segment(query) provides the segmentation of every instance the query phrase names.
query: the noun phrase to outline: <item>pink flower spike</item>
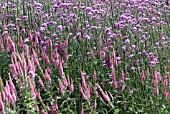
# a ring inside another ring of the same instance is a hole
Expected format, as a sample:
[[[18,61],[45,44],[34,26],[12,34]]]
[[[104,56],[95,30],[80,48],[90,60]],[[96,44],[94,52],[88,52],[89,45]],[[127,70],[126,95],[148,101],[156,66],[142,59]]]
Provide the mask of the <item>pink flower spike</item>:
[[[28,61],[28,69],[31,70],[32,68],[32,61],[31,61],[29,56],[27,57]]]
[[[143,72],[142,73],[142,81],[145,81],[145,76]]]
[[[64,74],[63,69],[62,62],[60,62],[60,68],[59,66],[60,74],[62,77]]]
[[[111,101],[108,95],[105,93],[104,92],[101,87],[97,84],[96,84],[102,94],[103,97],[105,101],[107,101],[109,103]]]
[[[20,54],[22,66],[23,69],[26,70],[26,63],[24,55],[24,53]]]
[[[81,72],[82,84],[82,86],[85,90],[87,87],[85,80],[85,74],[82,70]]]
[[[69,85],[65,76],[64,74],[62,77],[62,78],[64,82],[63,83],[64,86],[67,87]]]
[[[48,56],[45,54],[44,57],[45,60],[48,65],[50,65],[50,61]]]
[[[116,58],[116,56],[114,48],[113,48],[112,52],[112,56],[115,60]]]
[[[9,79],[9,82],[10,90],[15,90],[15,87],[13,83],[11,78],[10,73],[8,73],[10,81]]]
[[[30,82],[31,94],[33,99],[37,98],[36,97],[36,91],[34,86],[35,85]]]
[[[114,84],[114,88],[117,88],[117,84],[115,80],[113,83]]]
[[[110,99],[108,95],[103,92],[102,93],[103,97],[109,104],[110,100]]]
[[[34,106],[37,112],[39,112],[39,108],[37,104],[34,105]]]
[[[79,90],[81,95],[83,96],[84,94],[82,87],[79,85]]]
[[[114,70],[114,68],[112,68],[112,79],[114,86],[114,88],[117,88],[117,84],[115,75]]]
[[[168,85],[168,81],[166,80],[165,79],[163,83],[164,87],[167,87]]]
[[[9,97],[9,101],[10,101],[13,106],[15,102],[11,94]]]
[[[16,48],[15,50],[15,44],[10,37],[8,37],[8,41],[10,48],[12,52],[15,52]]]
[[[158,87],[155,87],[155,96],[158,96],[159,95],[159,91]]]
[[[68,45],[68,39],[66,39],[64,43],[66,45]]]
[[[52,45],[52,42],[50,38],[48,38],[48,44],[51,48]]]
[[[19,38],[18,44],[23,48],[24,46],[22,38]]]
[[[11,58],[15,63],[17,61],[16,54],[15,52],[12,52]]]
[[[57,114],[56,110],[58,110],[58,106],[57,103],[54,103],[52,107],[52,114]]]
[[[36,45],[37,44],[39,44],[39,40],[37,34],[35,33],[34,35]]]
[[[15,103],[17,99],[17,98],[15,93],[13,91],[12,93],[12,98],[14,101]]]
[[[37,95],[40,101],[41,100],[42,100],[40,93],[40,90],[38,90]]]
[[[0,92],[0,109],[3,110],[4,110],[4,104],[2,100],[2,96]]]
[[[97,102],[95,98],[94,106],[95,110],[97,107]]]
[[[89,100],[90,98],[90,86],[89,86],[85,89],[83,89],[80,85],[80,89],[82,92],[82,96],[83,96],[85,100]]]
[[[162,90],[162,92],[164,96],[165,98],[166,96],[166,100],[168,98],[169,94],[166,89],[165,86]]]
[[[95,58],[94,53],[92,49],[91,48],[89,53],[92,59]]]
[[[28,36],[30,42],[33,38],[30,31],[28,31]]]
[[[18,70],[19,72],[19,66],[18,62],[19,61],[15,62],[15,70]]]
[[[0,46],[1,47],[1,51],[4,52],[5,50],[4,45],[2,43]]]
[[[95,97],[98,98],[100,97],[98,91],[95,92]]]
[[[155,81],[156,79],[157,81],[157,71],[154,71],[154,77],[153,75]]]
[[[2,110],[4,112],[4,104],[2,100],[0,100],[0,110]],[[5,113],[1,113],[4,114],[5,114]]]
[[[39,77],[39,83],[41,87],[44,87],[44,85],[41,79]]]
[[[70,92],[73,92],[74,90],[73,80],[71,79]]]
[[[3,41],[1,36],[0,39],[0,43],[1,51],[4,52],[5,51]]]
[[[97,79],[97,75],[95,70],[93,74],[93,79]]]
[[[68,85],[71,85],[71,81],[69,75],[67,75],[67,79]]]
[[[84,114],[84,110],[82,105],[82,107],[81,114]]]
[[[149,76],[150,76],[149,68],[147,68],[146,75]]]
[[[8,92],[9,91],[10,93],[10,87],[8,83],[8,81],[6,81],[6,85],[5,86]]]
[[[41,114],[47,114],[43,108],[41,112],[43,113]]]
[[[155,79],[154,82],[154,86],[157,86],[158,84],[158,79]]]
[[[90,88],[90,94],[93,94],[93,89],[91,85]]]
[[[47,71],[47,68],[45,71],[45,79],[49,82],[51,83],[51,79]]]
[[[118,61],[117,63],[116,57],[113,62],[116,67],[118,66]]]
[[[125,89],[125,85],[122,85],[122,91],[126,90]]]
[[[24,74],[23,70],[21,66],[19,66],[19,72],[20,72],[23,77],[24,75]]]
[[[125,73],[122,73],[122,78],[121,79],[123,84],[125,77]]]
[[[64,96],[65,91],[65,87],[60,79],[58,77],[58,81],[60,89],[60,90],[63,96]]]
[[[35,64],[39,66],[39,63],[37,54],[33,48],[33,59]]]

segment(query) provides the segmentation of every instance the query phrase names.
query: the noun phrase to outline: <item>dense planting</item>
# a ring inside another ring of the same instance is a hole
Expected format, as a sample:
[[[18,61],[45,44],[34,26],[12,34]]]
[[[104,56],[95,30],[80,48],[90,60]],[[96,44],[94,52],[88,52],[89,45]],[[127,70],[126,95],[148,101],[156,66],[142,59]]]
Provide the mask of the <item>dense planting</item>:
[[[57,114],[82,114],[86,113],[97,114],[149,114],[170,114],[170,20],[170,3],[166,0],[13,0],[1,0],[0,5],[0,110],[2,114],[24,114],[28,113]]]

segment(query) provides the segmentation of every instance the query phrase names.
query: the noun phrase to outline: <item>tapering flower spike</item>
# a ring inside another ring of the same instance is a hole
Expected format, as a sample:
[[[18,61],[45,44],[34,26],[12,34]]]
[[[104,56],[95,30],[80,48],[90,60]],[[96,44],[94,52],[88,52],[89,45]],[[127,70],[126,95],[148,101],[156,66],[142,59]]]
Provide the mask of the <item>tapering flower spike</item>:
[[[97,74],[95,70],[93,74],[93,79],[97,79]]]
[[[33,52],[33,59],[35,64],[39,66],[40,65],[38,60],[38,56],[34,49],[32,50]]]
[[[62,67],[62,62],[60,60],[59,66],[60,64],[59,69],[61,77],[64,75],[63,66]]]
[[[70,92],[73,92],[74,90],[73,80],[71,79]]]
[[[109,103],[110,101],[111,103],[111,101],[108,95],[104,92],[100,86],[96,83],[96,85],[99,89],[102,94],[103,97],[105,101]]]
[[[15,90],[15,87],[12,81],[12,79],[10,73],[8,73],[9,79],[9,84],[10,90]]]
[[[94,53],[92,49],[91,48],[89,53],[92,59],[95,58]]]
[[[82,85],[82,86],[85,90],[87,87],[85,80],[85,74],[82,70],[81,73]]]
[[[155,87],[155,96],[158,96],[159,95],[159,91],[158,87]]]
[[[0,109],[2,112],[2,114],[5,114],[5,110],[3,109],[5,109],[4,102],[2,100],[2,96],[0,92]]]
[[[142,72],[141,77],[142,77],[142,81],[143,81],[147,80],[145,78],[144,72]]]
[[[111,74],[114,87],[115,88],[117,88],[117,84],[115,74],[115,70],[113,66],[112,68],[112,74]]]
[[[15,52],[16,51],[15,44],[9,36],[8,39],[9,46],[12,52]]]
[[[154,75],[152,76],[154,76],[154,80],[158,79],[157,78],[157,71],[154,71]]]
[[[89,86],[85,89],[80,86],[82,85],[79,85],[80,94],[84,97],[85,100],[89,100],[90,98],[90,86]]]
[[[50,61],[48,55],[47,57],[46,52],[44,55],[44,59],[48,65],[50,65]]]
[[[82,105],[81,114],[84,114],[84,109]]]
[[[58,78],[59,88],[60,86],[60,91],[62,94],[63,96],[65,92],[65,87],[62,81]]]
[[[44,86],[43,82],[39,76],[39,82],[40,86],[44,88]]]
[[[55,102],[52,107],[52,114],[57,114],[58,106],[59,105]]]
[[[45,73],[45,79],[49,82],[51,83],[51,79],[49,74],[48,73],[46,68]]]
[[[69,85],[67,79],[65,75],[63,75],[62,78],[64,82],[63,83],[66,88],[68,85]]]
[[[33,38],[30,31],[28,31],[28,37],[29,41],[32,41]]]
[[[47,114],[43,108],[41,112],[43,113],[41,114]]]
[[[95,97],[94,107],[96,110],[97,106],[97,102]]]
[[[39,112],[39,108],[37,104],[34,105],[34,106],[37,112]]]

